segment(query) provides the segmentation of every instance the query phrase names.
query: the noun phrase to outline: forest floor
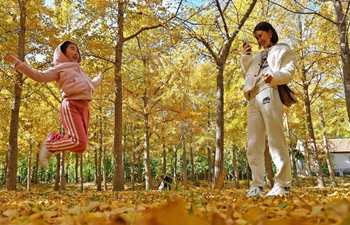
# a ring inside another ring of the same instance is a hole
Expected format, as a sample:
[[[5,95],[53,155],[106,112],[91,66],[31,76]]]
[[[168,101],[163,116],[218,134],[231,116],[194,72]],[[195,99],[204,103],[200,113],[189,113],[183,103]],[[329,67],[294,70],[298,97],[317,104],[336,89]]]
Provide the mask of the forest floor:
[[[263,196],[250,198],[246,197],[247,187],[247,181],[242,181],[240,189],[235,189],[233,181],[226,181],[222,190],[212,189],[210,182],[202,181],[186,187],[180,185],[178,190],[165,191],[151,190],[147,191],[143,190],[143,185],[138,186],[137,190],[130,190],[130,185],[126,184],[125,191],[113,192],[110,183],[107,191],[96,191],[96,185],[85,183],[83,192],[79,192],[80,186],[76,184],[67,184],[64,191],[53,191],[53,184],[32,185],[32,191],[28,191],[22,186],[16,191],[6,191],[4,186],[0,186],[0,224],[15,224],[37,225],[54,224],[77,225],[206,225],[296,225],[327,224],[350,225],[350,176],[337,177],[338,187],[331,187],[329,180],[326,177],[326,184],[330,187],[320,188],[311,185],[308,179],[300,179],[301,187],[292,186],[292,194],[285,196],[271,197]]]

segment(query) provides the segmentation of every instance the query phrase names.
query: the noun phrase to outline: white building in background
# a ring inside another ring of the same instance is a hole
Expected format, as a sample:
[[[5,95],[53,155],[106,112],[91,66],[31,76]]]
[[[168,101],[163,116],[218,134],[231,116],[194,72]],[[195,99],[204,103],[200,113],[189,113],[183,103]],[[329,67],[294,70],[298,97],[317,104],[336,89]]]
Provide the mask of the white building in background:
[[[328,139],[329,150],[333,164],[334,171],[337,176],[339,176],[350,175],[350,139]],[[301,159],[297,160],[298,173],[302,175],[306,175],[307,174],[306,169],[307,166],[305,161]],[[297,142],[296,149],[301,151],[305,158],[306,157],[305,153],[305,149],[301,141],[299,139]],[[318,150],[319,154],[324,152],[323,145],[321,148],[319,145]]]
[[[350,139],[329,139],[330,151],[332,158],[334,169],[336,175],[343,176],[344,174],[349,175],[350,175]]]

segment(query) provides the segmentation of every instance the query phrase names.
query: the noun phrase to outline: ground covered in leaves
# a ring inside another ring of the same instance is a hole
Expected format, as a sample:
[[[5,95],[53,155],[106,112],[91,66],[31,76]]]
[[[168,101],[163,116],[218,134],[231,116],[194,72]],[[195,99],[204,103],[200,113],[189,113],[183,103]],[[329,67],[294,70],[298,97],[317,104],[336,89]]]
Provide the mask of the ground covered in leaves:
[[[293,194],[281,197],[265,197],[267,196],[246,198],[246,183],[242,184],[242,189],[233,189],[233,183],[226,181],[223,190],[213,190],[207,182],[201,182],[199,186],[180,187],[179,190],[163,191],[152,190],[148,191],[140,190],[134,191],[128,190],[114,193],[110,190],[97,192],[94,185],[85,183],[83,192],[79,192],[79,185],[67,185],[67,189],[63,191],[52,191],[52,185],[35,185],[31,192],[21,188],[16,191],[7,191],[0,185],[0,224],[17,224],[36,225],[55,224],[78,225],[206,225],[296,225],[327,224],[350,225],[350,177],[344,177],[337,180],[339,187],[331,187],[323,188],[313,187],[306,181],[301,181],[302,187],[292,187]]]

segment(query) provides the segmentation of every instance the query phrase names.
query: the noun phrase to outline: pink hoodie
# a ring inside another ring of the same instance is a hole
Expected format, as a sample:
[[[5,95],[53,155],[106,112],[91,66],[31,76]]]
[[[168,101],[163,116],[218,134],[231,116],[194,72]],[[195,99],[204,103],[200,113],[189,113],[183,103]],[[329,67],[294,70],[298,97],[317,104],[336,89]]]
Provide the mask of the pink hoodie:
[[[65,42],[62,42],[56,49],[54,53],[54,67],[51,68],[42,72],[40,72],[31,68],[26,64],[22,62],[18,59],[13,57],[10,62],[14,65],[16,69],[30,78],[38,82],[47,82],[56,81],[58,82],[62,98],[66,98],[70,100],[91,100],[95,88],[100,84],[102,79],[102,75],[98,75],[92,80],[86,75],[80,66],[81,58],[81,53],[78,62],[72,62],[65,56],[61,50],[61,45]]]

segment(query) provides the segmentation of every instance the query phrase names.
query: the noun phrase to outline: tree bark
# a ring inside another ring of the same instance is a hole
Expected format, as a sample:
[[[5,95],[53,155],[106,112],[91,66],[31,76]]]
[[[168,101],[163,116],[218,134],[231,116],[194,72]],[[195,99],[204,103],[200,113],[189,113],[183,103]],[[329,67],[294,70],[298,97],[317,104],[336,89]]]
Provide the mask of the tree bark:
[[[237,146],[235,145],[233,145],[232,150],[232,160],[234,172],[235,186],[235,188],[239,189],[240,187],[239,180],[240,180],[239,176],[239,172],[238,168],[236,152],[237,152]]]
[[[310,180],[312,185],[315,185],[315,180],[314,182],[311,166],[312,162],[312,158],[311,158],[309,149],[308,148],[308,142],[306,141],[302,143],[304,144],[304,146],[306,159],[307,161],[307,169],[309,177]]]
[[[186,146],[184,138],[181,139],[183,139],[182,142],[182,148],[183,152],[182,157],[182,163],[183,179],[183,183],[186,188],[188,185],[187,168],[187,161],[186,150]]]
[[[219,189],[219,180],[222,175],[223,171],[224,143],[224,109],[223,111],[224,103],[224,94],[223,77],[224,65],[217,65],[218,69],[217,78],[217,117],[216,138],[216,145],[214,166],[214,172],[213,187]]]
[[[124,1],[118,1],[118,17],[117,21],[118,27],[118,41],[115,48],[115,76],[114,74],[115,82],[115,99],[114,104],[115,114],[114,112],[115,117],[114,144],[114,166],[113,187],[113,191],[117,191],[124,190],[124,170],[122,140],[122,87],[122,52],[123,45],[125,40],[124,39]]]
[[[99,128],[100,126],[98,138],[99,144],[98,149],[97,166],[96,183],[97,181],[97,191],[101,191],[102,189],[102,163],[103,155],[102,157],[103,149],[103,126],[102,119],[100,116],[98,120],[99,122]],[[101,106],[99,107],[100,111],[100,115],[102,115],[102,108]]]
[[[295,154],[292,145],[291,133],[289,127],[289,123],[288,116],[285,117],[286,124],[287,136],[288,140],[288,144],[290,151],[291,161],[292,165],[293,175],[294,180],[297,187],[301,187],[300,186],[298,178],[297,169],[295,158]]]
[[[132,157],[130,165],[131,165],[131,182],[132,190],[135,190],[135,170],[136,154],[136,149],[134,148],[133,150]]]
[[[75,154],[75,183],[78,184],[79,182],[79,155],[77,154]]]
[[[83,175],[83,154],[78,154],[80,161],[79,159],[80,163],[79,162],[80,166],[80,192],[83,192],[83,182],[84,184]]]
[[[142,178],[142,170],[141,159],[142,158],[138,157],[138,182],[141,183],[143,179]]]
[[[60,190],[65,190],[65,183],[66,185],[65,178],[65,158],[66,152],[62,152],[60,153],[61,155],[61,161],[60,165],[61,163],[60,170],[61,168],[60,173]]]
[[[167,163],[167,154],[164,142],[162,139],[163,144],[162,142],[163,159],[163,173],[164,175],[167,174],[167,165],[166,167]]]
[[[9,141],[7,159],[6,184],[6,190],[16,190],[17,173],[18,163],[18,134],[19,114],[21,102],[22,90],[23,78],[23,74],[17,72],[15,77],[15,81],[14,94],[11,111],[10,128]],[[25,52],[25,47],[26,25],[26,0],[19,0],[20,18],[20,26],[18,32],[18,59],[24,62]]]
[[[28,160],[27,171],[27,190],[30,191],[31,191],[31,178],[32,162],[32,155],[33,139],[31,138],[30,137],[29,144]]]
[[[55,179],[54,190],[57,191],[60,189],[60,173],[61,157],[61,153],[57,153],[56,155],[55,153],[57,164],[56,163],[56,168]]]
[[[208,142],[207,145],[207,153],[208,165],[207,178],[209,182],[212,182],[212,167],[213,169],[212,162],[212,150],[210,144],[210,142]]]
[[[106,160],[106,148],[103,148],[103,168],[104,168],[103,173],[104,189],[106,192],[107,188],[107,172],[106,167],[107,169]]]
[[[314,133],[314,130],[312,122],[311,109],[311,102],[310,104],[308,89],[309,85],[306,83],[304,83],[303,87],[305,99],[304,98],[305,105],[307,124],[308,132],[310,140],[310,148],[305,149],[308,150],[310,149],[309,154],[311,156],[311,160],[310,162],[315,170],[316,175],[318,183],[318,187],[325,187],[325,184],[321,165],[320,161]],[[302,74],[305,76],[306,78],[306,74]]]
[[[36,158],[35,163],[35,170],[33,171],[33,175],[34,179],[33,177],[34,180],[34,184],[38,184],[38,179],[39,163],[39,153],[36,153],[35,156],[35,160]]]
[[[176,179],[178,177],[177,172],[177,165],[178,159],[177,155],[178,147],[177,149],[176,145],[174,145],[174,158],[173,173],[174,180],[175,184],[177,182]]]
[[[152,179],[150,163],[150,159],[149,140],[149,131],[148,118],[148,114],[147,114],[145,115],[144,116],[144,157],[145,175],[145,186],[146,190],[150,190],[152,186]]]
[[[335,179],[335,175],[332,162],[331,161],[331,157],[330,157],[328,141],[327,136],[325,131],[326,125],[323,114],[323,109],[321,108],[319,112],[320,117],[320,121],[323,129],[323,136],[324,150],[325,152],[327,165],[330,177],[331,182],[333,187],[337,187],[338,186],[336,181]]]
[[[342,6],[342,1],[338,0],[332,0],[334,6],[335,12],[337,19],[337,25],[339,33],[340,43],[340,47],[341,51],[340,53],[342,64],[342,68],[344,87],[345,96],[348,118],[348,125],[350,128],[350,54],[349,47],[348,34],[349,18],[349,14],[344,14]],[[348,2],[345,3],[348,4]]]
[[[191,181],[194,182],[195,182],[195,174],[194,167],[195,169],[194,158],[193,149],[191,145],[190,146],[190,156],[191,172]]]

